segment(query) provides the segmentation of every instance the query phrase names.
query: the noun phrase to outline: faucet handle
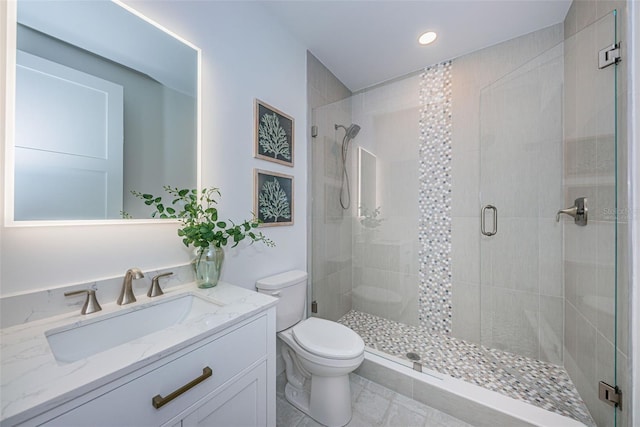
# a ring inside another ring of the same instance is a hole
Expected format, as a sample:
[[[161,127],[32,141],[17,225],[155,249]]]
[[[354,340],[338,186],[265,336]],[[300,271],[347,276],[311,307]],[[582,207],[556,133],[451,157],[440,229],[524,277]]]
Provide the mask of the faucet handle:
[[[152,282],[151,286],[148,291],[147,294],[148,297],[154,297],[158,296],[163,295],[164,292],[162,290],[159,284],[159,280],[161,277],[165,277],[169,276],[173,274],[173,272],[169,272],[161,274],[160,274],[152,278]]]
[[[96,291],[91,289],[87,290],[82,290],[67,292],[64,293],[65,296],[71,296],[83,294],[87,293],[87,297],[83,306],[81,310],[82,315],[90,314],[96,312],[101,311],[102,309],[96,298]]]

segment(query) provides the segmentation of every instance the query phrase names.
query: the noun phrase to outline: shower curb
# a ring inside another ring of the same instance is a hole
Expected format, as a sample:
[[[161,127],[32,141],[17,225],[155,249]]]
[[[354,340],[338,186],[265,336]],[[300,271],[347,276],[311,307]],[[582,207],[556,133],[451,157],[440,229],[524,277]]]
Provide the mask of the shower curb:
[[[364,362],[354,373],[386,387],[398,393],[478,427],[494,427],[498,425],[507,425],[511,427],[530,426],[551,427],[561,425],[565,427],[587,427],[582,422],[557,414],[519,400],[508,397],[503,395],[443,374],[437,373],[425,368],[422,373],[413,370],[407,361],[391,356],[380,357],[372,349],[366,348]]]

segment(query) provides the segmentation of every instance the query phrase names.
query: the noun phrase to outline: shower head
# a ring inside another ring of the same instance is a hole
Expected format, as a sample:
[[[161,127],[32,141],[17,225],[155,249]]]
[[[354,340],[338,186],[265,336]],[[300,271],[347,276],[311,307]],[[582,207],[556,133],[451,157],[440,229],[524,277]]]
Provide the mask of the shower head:
[[[345,134],[344,139],[346,140],[350,140],[355,138],[359,132],[361,128],[359,125],[355,124],[351,124],[348,128],[346,126],[335,124],[335,129],[341,128],[345,129]]]
[[[351,124],[347,130],[346,129],[346,134],[349,139],[354,139],[357,135],[359,132],[361,128],[359,125],[355,124]]]

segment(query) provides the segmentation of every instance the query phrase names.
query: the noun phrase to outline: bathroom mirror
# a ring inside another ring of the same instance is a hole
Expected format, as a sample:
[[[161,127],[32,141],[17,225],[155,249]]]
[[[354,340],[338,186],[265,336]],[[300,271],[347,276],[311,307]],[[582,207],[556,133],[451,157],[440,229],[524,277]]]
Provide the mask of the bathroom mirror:
[[[14,16],[16,48],[15,63],[9,58],[15,80],[14,108],[9,116],[14,119],[13,141],[6,141],[5,195],[8,221],[100,221],[130,218],[149,219],[151,210],[131,194],[131,190],[160,195],[163,185],[193,188],[198,186],[198,133],[199,49],[164,29],[122,3],[104,0],[88,1],[18,0]]]
[[[376,156],[365,149],[359,146],[358,153],[358,216],[364,216],[368,213],[372,213],[377,208],[376,203]]]

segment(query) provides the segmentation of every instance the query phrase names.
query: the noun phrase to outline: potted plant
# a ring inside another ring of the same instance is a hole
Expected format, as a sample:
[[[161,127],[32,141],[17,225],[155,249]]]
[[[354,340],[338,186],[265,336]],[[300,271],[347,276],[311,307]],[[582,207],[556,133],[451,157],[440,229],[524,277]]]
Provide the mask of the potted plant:
[[[164,186],[164,191],[173,198],[169,204],[165,203],[161,197],[132,191],[132,194],[144,201],[146,205],[155,207],[152,217],[179,219],[183,226],[177,230],[185,246],[193,246],[196,250],[196,255],[193,263],[195,270],[198,287],[205,288],[216,286],[218,282],[224,258],[224,247],[231,243],[233,248],[247,238],[252,242],[261,242],[270,247],[275,246],[274,242],[255,230],[261,222],[255,217],[237,224],[232,221],[222,221],[218,219],[217,202],[215,198],[222,196],[218,188],[203,188],[200,193],[195,189],[180,189],[176,187]]]

